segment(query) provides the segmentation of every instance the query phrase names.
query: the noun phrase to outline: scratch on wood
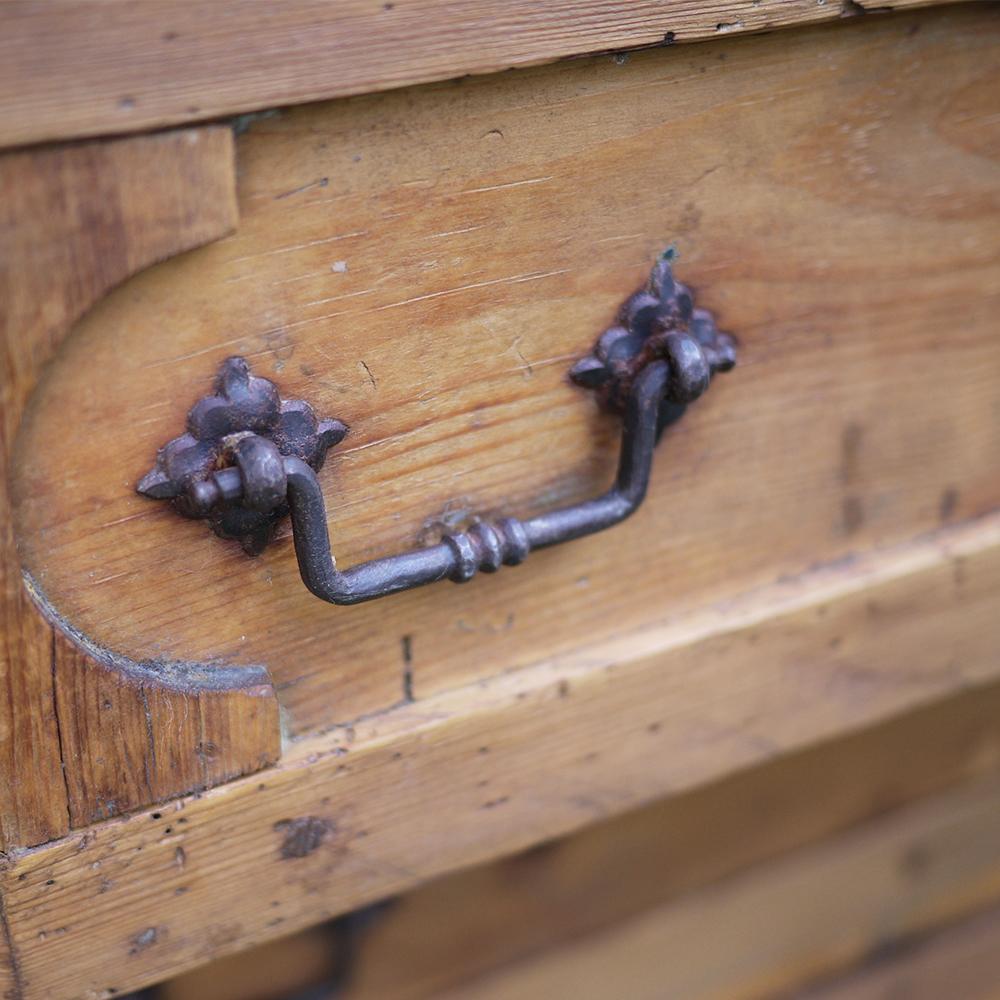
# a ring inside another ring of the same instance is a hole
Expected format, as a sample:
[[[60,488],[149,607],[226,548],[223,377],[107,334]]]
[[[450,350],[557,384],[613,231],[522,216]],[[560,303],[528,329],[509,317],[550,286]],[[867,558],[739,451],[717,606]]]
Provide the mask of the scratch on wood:
[[[480,193],[542,183],[549,181],[553,179],[553,175],[543,177],[533,178],[501,184],[463,190],[456,192],[457,195]]]
[[[287,191],[275,195],[273,200],[280,200],[316,188],[323,188],[327,186],[329,182],[329,177],[321,177],[316,180]]]
[[[207,347],[181,355],[144,364],[143,368],[151,369],[185,361],[206,354],[215,352],[224,347],[229,347],[233,345],[242,343],[245,338],[241,336],[228,340],[214,343]]]
[[[430,234],[424,239],[431,239],[442,238],[476,231],[487,227],[483,225],[477,225],[468,227],[445,231],[437,233]]]
[[[396,308],[417,302],[455,294],[465,291],[501,284],[515,284],[532,281],[569,273],[571,268],[564,268],[547,272],[533,272],[472,283],[414,297],[377,307],[370,311],[381,311]]]
[[[531,363],[521,351],[520,344],[523,339],[523,336],[517,336],[511,346],[511,350],[515,353],[522,363],[524,373],[527,378],[533,377],[534,373],[534,369]]]
[[[52,678],[52,706],[59,752],[60,769],[63,779],[64,786],[68,828],[73,828],[72,817],[70,785],[66,764],[67,756],[59,708],[59,700],[56,694],[58,690],[57,663],[57,640],[55,628],[49,626],[49,644],[50,666]],[[0,904],[4,893],[0,890]]]
[[[376,289],[368,288],[359,291],[351,292],[329,297],[317,299],[303,303],[303,307],[313,306],[370,294]]]
[[[329,271],[325,269],[321,271],[313,271],[288,277],[270,281],[268,283],[268,287],[283,285],[319,277],[328,277]],[[227,282],[244,279],[231,278],[226,280]],[[243,277],[259,277],[254,274],[249,274]]]
[[[122,571],[122,572],[103,577],[96,580],[91,581],[91,586],[96,586],[113,581],[114,580],[131,575],[133,571]]]
[[[363,359],[359,361],[359,367],[363,369],[374,390],[377,390],[378,386],[377,381],[368,364]]]
[[[366,309],[354,310],[346,309],[284,324],[284,330],[291,330],[343,316],[358,316],[392,309],[418,302],[452,295],[465,291],[502,284],[516,284],[570,273],[572,268],[565,268],[547,272],[533,272],[483,281],[434,292]],[[155,367],[187,359],[196,355],[216,351],[219,345],[178,358],[151,364],[145,367]],[[252,358],[263,352],[245,351],[244,356]],[[266,336],[268,330],[263,333],[249,336]]]
[[[549,367],[553,365],[562,365],[573,361],[579,357],[579,353],[572,353],[535,361],[531,363],[532,372],[540,368]],[[521,365],[515,368],[504,369],[498,374],[511,374],[519,372],[524,372],[524,366]]]
[[[101,529],[115,526],[129,521],[146,517],[149,515],[150,511],[141,511],[107,522],[101,523],[98,527]]]
[[[362,237],[369,235],[368,230],[362,230],[309,241],[299,244],[282,247],[244,256],[229,259],[226,263],[233,264],[275,255],[294,252],[315,246],[327,244],[347,239]]]
[[[401,639],[402,654],[404,667],[403,672],[403,701],[411,704],[414,700],[413,687],[413,672],[412,635],[406,633]]]
[[[156,796],[154,785],[153,769],[156,765],[155,741],[152,717],[148,701],[147,693],[144,687],[140,687],[140,698],[145,719],[148,752],[144,760],[145,777],[149,796],[151,800],[155,800]]]

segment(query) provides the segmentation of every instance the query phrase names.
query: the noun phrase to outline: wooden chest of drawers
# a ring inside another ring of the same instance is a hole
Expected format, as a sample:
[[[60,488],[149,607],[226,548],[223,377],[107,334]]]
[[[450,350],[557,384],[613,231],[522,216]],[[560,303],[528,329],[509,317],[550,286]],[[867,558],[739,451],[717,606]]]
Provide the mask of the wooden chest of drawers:
[[[738,39],[713,36],[828,18],[823,4],[739,4],[705,28],[705,12],[681,6],[674,29],[660,30],[670,4],[455,4],[451,22],[426,4],[277,5],[268,17],[231,2],[231,28],[191,20],[196,6],[123,5],[115,23],[94,5],[14,5],[4,45],[37,51],[8,61],[0,79],[25,91],[24,103],[0,99],[4,319],[5,645],[0,827],[8,860],[1,877],[13,996],[109,996],[477,862],[485,862],[613,815],[997,682],[1000,671],[1000,346],[996,318],[1000,304],[1000,42],[995,7],[948,7]],[[318,472],[338,566],[426,546],[478,524],[585,502],[614,478],[621,419],[567,377],[669,244],[676,274],[737,342],[738,363],[661,436],[646,503],[625,523],[456,586],[444,582],[356,607],[330,607],[303,587],[287,519],[258,556],[134,489],[229,356],[351,430]],[[248,56],[211,67],[223,32]],[[377,70],[353,52],[380,25]],[[653,49],[556,62],[557,57],[653,43]],[[78,92],[50,96],[80,59]],[[324,74],[310,60],[340,52],[344,64]],[[450,80],[529,61],[550,65]],[[48,82],[32,67],[49,59],[60,67]],[[993,767],[963,758],[948,774]],[[118,38],[125,54],[97,69]]]

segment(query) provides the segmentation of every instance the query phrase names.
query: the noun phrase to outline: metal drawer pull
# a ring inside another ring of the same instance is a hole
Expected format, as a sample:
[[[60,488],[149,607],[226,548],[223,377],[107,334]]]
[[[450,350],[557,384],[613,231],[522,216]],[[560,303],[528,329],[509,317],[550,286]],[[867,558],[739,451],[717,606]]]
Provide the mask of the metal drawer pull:
[[[250,553],[260,552],[285,514],[290,512],[297,560],[304,584],[319,598],[335,604],[353,604],[445,579],[464,583],[476,574],[523,562],[529,552],[591,534],[621,522],[639,507],[647,491],[654,448],[663,428],[682,416],[687,404],[706,391],[712,376],[735,365],[735,340],[717,329],[709,312],[694,308],[690,291],[674,279],[667,254],[653,268],[648,285],[625,301],[616,323],[599,338],[592,352],[575,365],[569,375],[580,386],[597,391],[604,405],[624,415],[619,467],[613,488],[597,498],[529,518],[479,522],[432,545],[338,571],[331,552],[324,499],[316,476],[328,449],[343,439],[349,428],[339,420],[317,420],[308,402],[282,399],[272,381],[252,375],[244,358],[228,358],[222,365],[213,395],[202,398],[188,414],[187,432],[161,448],[154,468],[137,484],[138,492],[154,499],[169,499],[183,516],[208,519],[219,536],[239,539]]]

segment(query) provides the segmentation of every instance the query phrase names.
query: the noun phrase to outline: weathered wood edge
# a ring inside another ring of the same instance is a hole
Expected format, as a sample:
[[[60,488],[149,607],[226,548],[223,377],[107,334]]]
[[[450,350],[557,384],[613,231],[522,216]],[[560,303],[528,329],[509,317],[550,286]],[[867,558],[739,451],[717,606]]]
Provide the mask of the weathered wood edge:
[[[988,1000],[996,995],[996,987],[1000,979],[1000,907],[994,906],[945,926],[920,930],[894,943],[891,948],[876,949],[868,959],[832,978],[824,977],[820,982],[811,984],[797,996],[797,1000],[883,1000],[894,997],[909,1000],[938,1000],[943,996],[962,996],[964,1000]]]
[[[558,995],[590,1000],[606,997],[613,969],[621,997],[695,1000],[725,997],[802,998],[802,988],[864,960],[893,954],[913,940],[998,902],[1000,891],[1000,780],[992,777],[902,808],[850,831],[666,902],[622,923],[514,963],[454,990],[442,991],[440,1000],[538,1000]],[[961,986],[932,995],[969,998]],[[900,993],[878,992],[881,998],[913,996],[905,987]]]
[[[393,709],[294,745],[268,774],[241,779],[168,805],[109,821],[40,848],[13,852],[0,882],[27,996],[98,996],[156,981],[215,956],[238,950],[416,885],[429,877],[507,854],[785,753],[871,725],[949,694],[995,681],[1000,673],[990,628],[1000,561],[1000,513],[902,546],[810,572],[708,610],[679,623]],[[944,628],[951,637],[970,637],[959,665],[940,663],[954,652],[939,641]],[[850,642],[850,654],[839,653],[838,638]],[[253,884],[255,904],[247,904],[246,885]],[[138,952],[129,946],[138,935],[146,943]]]
[[[729,0],[710,6],[702,0],[483,0],[398,0],[394,3],[354,0],[321,3],[289,0],[277,6],[242,0],[217,3],[163,1],[107,4],[73,0],[5,3],[0,11],[0,147],[126,133],[276,107],[496,71],[607,51],[669,44],[834,20],[867,12],[927,6],[949,0]]]
[[[0,157],[0,289],[4,303],[0,324],[4,353],[0,384],[0,521],[4,526],[0,566],[4,642],[0,650],[0,848],[44,843],[77,826],[253,770],[277,758],[279,750],[278,705],[270,684],[258,669],[211,689],[189,671],[185,683],[88,651],[38,611],[22,581],[8,492],[19,424],[27,401],[49,358],[83,313],[116,284],[149,265],[228,234],[237,223],[233,138],[229,128],[212,126],[118,140],[12,152]]]
[[[856,831],[885,822],[919,800],[1000,775],[1000,684],[966,691],[854,734],[785,756],[510,857],[447,875],[337,922],[299,933],[329,950],[331,936],[350,935],[350,959],[338,969],[338,1000],[395,1000],[460,996],[485,984],[502,983],[542,955],[555,957],[583,941],[605,942],[608,934],[642,927],[641,915],[669,906],[683,927],[682,910],[694,917],[707,896],[740,892],[752,867],[762,874],[786,870],[785,859],[855,840]],[[786,990],[800,983],[806,965],[849,928],[835,906],[800,906],[790,900],[788,906],[743,909],[753,924],[733,927],[733,947],[721,949],[695,918],[696,943],[672,934],[661,936],[646,965],[629,961],[602,966],[591,987],[602,997],[636,995],[626,984],[633,969],[656,980],[646,996],[663,1000],[663,968],[669,968],[674,1000],[743,996],[742,987],[758,982],[753,969],[773,969]],[[932,885],[954,884],[957,859],[973,859],[980,834],[976,827],[952,839],[953,850],[936,851],[906,844],[888,873],[899,872],[900,891],[869,896],[871,873],[859,873],[860,890],[837,879],[804,895],[856,902],[865,931],[856,944],[859,952],[885,954],[888,945],[906,947],[908,938],[870,915],[885,904],[895,919]],[[164,983],[164,1000],[185,1000],[248,968],[266,972],[278,949],[298,947],[285,939],[189,971]],[[686,968],[698,977],[696,990],[678,974]],[[717,962],[719,953],[741,957],[748,964]],[[545,996],[576,996],[569,984]],[[727,918],[727,903],[718,897],[722,928]],[[937,800],[948,811],[954,799],[950,794]],[[808,934],[798,935],[801,917],[808,921]],[[1000,841],[989,846],[1000,860]],[[759,921],[762,911],[775,919]]]
[[[76,628],[52,606],[35,579],[25,571],[22,575],[26,590],[40,613],[71,643],[96,663],[108,670],[116,671],[136,684],[151,683],[168,690],[184,694],[191,694],[200,691],[220,691],[249,690],[270,687],[271,681],[266,666],[253,664],[239,665],[220,663],[209,664],[192,662],[163,660],[138,661],[100,646]]]

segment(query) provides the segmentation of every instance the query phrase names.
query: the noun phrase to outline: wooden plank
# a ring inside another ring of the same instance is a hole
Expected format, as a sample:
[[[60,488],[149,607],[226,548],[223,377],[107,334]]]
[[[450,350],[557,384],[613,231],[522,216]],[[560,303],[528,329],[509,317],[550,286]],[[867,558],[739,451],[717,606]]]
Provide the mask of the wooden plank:
[[[254,0],[119,0],[108,4],[83,0],[8,0],[0,12],[0,146],[109,134],[215,118],[225,115],[533,64],[591,52],[683,42],[834,19],[863,12],[869,4],[832,0],[723,0],[708,6],[703,0],[493,0],[285,0],[280,4],[262,4]],[[877,10],[922,6],[935,0],[878,0]]]
[[[510,853],[682,790],[935,700],[959,684],[972,689],[997,677],[996,646],[985,624],[995,617],[996,578],[1000,568],[1000,516],[791,581],[703,613],[664,636],[639,636],[406,705],[290,749],[277,768],[147,812],[103,823],[51,845],[17,853],[2,878],[2,890],[28,996],[103,996],[140,985],[414,886],[435,875]]]
[[[1000,995],[1000,909],[993,909],[931,935],[922,936],[897,948],[888,948],[880,957],[877,953],[857,971],[797,994],[797,1000],[891,1000],[898,997],[907,1000],[939,1000],[943,997],[960,997],[964,1000],[996,1000]]]
[[[323,1000],[320,989],[340,980],[350,953],[347,927],[326,924],[220,960],[195,974],[179,976],[156,987],[157,1000],[248,1000],[287,1000],[291,997],[312,996]]]
[[[610,927],[744,869],[884,815],[906,803],[997,770],[1000,765],[1000,684],[960,695],[851,736],[781,758],[488,865],[444,876],[405,894],[333,922],[206,965],[170,980],[159,988],[165,1000],[245,996],[248,982],[267,983],[268,997],[288,995],[276,982],[286,969],[295,968],[299,992],[335,981],[342,1000],[422,1000],[468,984],[507,965]],[[321,943],[328,958],[324,970],[294,957]]]
[[[346,1000],[415,1000],[456,990],[512,962],[524,960],[621,923],[735,873],[887,813],[910,800],[943,789],[973,775],[996,771],[1000,746],[1000,685],[970,692],[841,740],[784,757],[502,861],[443,877],[378,907],[361,925],[339,995]],[[189,974],[172,986],[172,996],[216,981],[218,971],[212,966]]]
[[[436,995],[451,1000],[488,1000],[517,997],[521,1000],[567,995],[587,1000],[616,995],[642,1000],[760,1000],[778,995],[865,957],[870,952],[992,903],[1000,896],[1000,785],[995,781],[927,801],[864,828],[699,891],[611,929],[513,965],[475,984]],[[958,988],[959,979],[941,992],[902,993],[898,996],[972,996]],[[985,931],[995,951],[997,940],[995,922]],[[876,991],[861,996],[897,996]]]
[[[0,519],[3,535],[0,552],[2,635],[0,651],[0,846],[34,844],[65,833],[70,823],[109,813],[96,802],[105,792],[93,785],[94,766],[116,768],[122,753],[133,753],[138,771],[151,767],[150,728],[165,767],[155,778],[156,794],[175,794],[203,784],[192,775],[225,777],[277,755],[277,708],[265,675],[259,669],[242,672],[242,683],[216,682],[200,743],[218,746],[214,763],[191,762],[191,749],[173,720],[181,706],[166,666],[156,675],[125,658],[115,662],[90,648],[88,656],[59,633],[73,631],[55,617],[40,616],[23,584],[7,492],[13,453],[24,446],[19,433],[22,413],[44,367],[78,318],[114,285],[145,266],[226,234],[236,221],[232,136],[227,128],[187,129],[129,140],[9,153],[0,158],[0,319],[3,367],[0,375]],[[75,417],[88,398],[86,391],[63,400],[59,410],[65,438],[80,441],[82,430]],[[136,790],[118,795],[115,810],[148,803],[149,792]],[[229,709],[246,713],[246,728],[230,720]],[[21,451],[21,463],[37,459]]]
[[[12,946],[6,916],[3,910],[3,902],[0,898],[0,995],[6,1000],[20,1000],[22,993],[18,966]]]
[[[58,631],[54,638],[53,669],[61,751],[63,755],[70,824],[79,827],[190,791],[200,790],[266,766],[278,758],[279,725],[276,699],[265,669],[240,668],[224,672],[204,670],[196,665],[157,665],[145,668],[86,651]]]
[[[655,628],[700,606],[878,545],[893,544],[1000,504],[1000,440],[1000,338],[1000,158],[994,96],[1000,67],[997,9],[952,9],[867,23],[640,54],[624,65],[592,61],[312,107],[258,124],[239,140],[241,228],[230,238],[140,275],[96,307],[59,354],[35,398],[15,482],[19,539],[25,562],[56,609],[94,641],[136,659],[267,665],[275,681],[292,738],[637,630]],[[615,531],[532,555],[525,565],[457,587],[447,584],[349,609],[317,602],[301,584],[288,528],[258,560],[132,489],[229,354],[242,353],[286,391],[353,425],[321,473],[339,564],[403,550],[475,516],[525,515],[599,493],[611,478],[620,426],[565,374],[647,272],[650,258],[675,235],[682,253],[679,272],[741,341],[741,360],[660,444],[646,507]],[[65,398],[80,399],[77,437],[67,439],[62,418]],[[137,415],[123,433],[121,413]]]

